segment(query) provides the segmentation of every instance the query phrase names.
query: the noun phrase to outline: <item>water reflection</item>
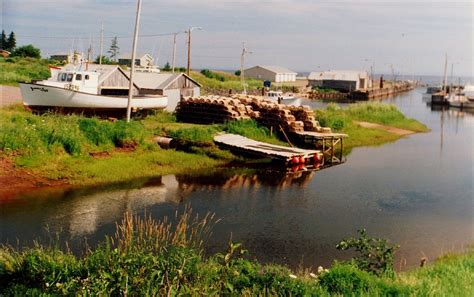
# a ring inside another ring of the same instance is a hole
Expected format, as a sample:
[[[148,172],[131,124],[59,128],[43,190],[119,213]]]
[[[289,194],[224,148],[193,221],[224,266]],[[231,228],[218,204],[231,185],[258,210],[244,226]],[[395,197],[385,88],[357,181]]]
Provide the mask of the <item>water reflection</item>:
[[[458,110],[433,110],[422,101],[422,90],[417,90],[384,101],[396,105],[403,113],[424,123],[430,128],[430,132],[411,135],[392,143],[377,147],[356,148],[351,152],[346,163],[320,171],[305,171],[294,174],[271,170],[226,169],[197,176],[167,176],[96,188],[36,192],[0,205],[0,243],[15,243],[18,237],[22,244],[30,244],[34,238],[48,238],[43,226],[48,225],[53,232],[63,230],[62,239],[72,240],[72,248],[80,249],[80,241],[86,236],[89,244],[103,240],[104,236],[113,234],[117,222],[126,210],[141,214],[146,211],[156,219],[171,217],[188,203],[197,214],[213,213],[222,220],[215,228],[213,237],[208,244],[209,252],[224,251],[230,238],[241,243],[260,261],[281,263],[296,267],[303,260],[305,266],[329,265],[333,260],[345,257],[335,250],[335,244],[344,237],[356,235],[356,229],[366,228],[370,234],[402,245],[396,260],[398,269],[418,265],[420,257],[427,256],[430,261],[449,250],[459,251],[474,241],[473,138],[474,115]]]
[[[100,226],[114,223],[122,217],[125,212],[137,213],[156,205],[165,204],[172,204],[177,205],[186,201],[187,197],[196,192],[204,192],[219,189],[223,190],[240,189],[254,190],[264,187],[279,191],[292,187],[306,187],[314,175],[316,171],[307,171],[290,174],[283,171],[272,171],[241,173],[235,173],[232,169],[198,177],[185,175],[178,176],[170,175],[127,183],[98,187],[75,189],[68,189],[52,192],[47,188],[44,193],[39,191],[21,196],[2,205],[0,212],[3,223],[14,226],[21,223],[16,221],[16,217],[20,218],[25,214],[25,208],[30,216],[45,223],[41,225],[30,225],[28,233],[33,234],[41,233],[41,229],[47,225],[49,232],[66,232],[71,238],[91,235],[97,232]],[[2,224],[2,231],[0,237],[0,242],[16,240],[10,236]],[[21,239],[25,241],[37,239],[22,233]],[[30,232],[36,228],[36,232]]]

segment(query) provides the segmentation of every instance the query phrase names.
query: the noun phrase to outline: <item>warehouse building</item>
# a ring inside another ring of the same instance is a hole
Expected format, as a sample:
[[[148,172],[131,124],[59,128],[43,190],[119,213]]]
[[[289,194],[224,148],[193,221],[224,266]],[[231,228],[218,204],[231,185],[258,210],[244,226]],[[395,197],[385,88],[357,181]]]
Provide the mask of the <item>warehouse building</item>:
[[[313,72],[312,71],[308,77],[309,86],[314,87],[318,87],[329,88],[341,91],[342,92],[347,92],[367,89],[371,87],[371,83],[369,75],[366,71],[340,70],[332,70],[334,71]]]
[[[244,70],[244,75],[248,78],[252,78],[265,81],[278,82],[295,82],[296,80],[297,73],[286,68],[278,66],[255,66]]]

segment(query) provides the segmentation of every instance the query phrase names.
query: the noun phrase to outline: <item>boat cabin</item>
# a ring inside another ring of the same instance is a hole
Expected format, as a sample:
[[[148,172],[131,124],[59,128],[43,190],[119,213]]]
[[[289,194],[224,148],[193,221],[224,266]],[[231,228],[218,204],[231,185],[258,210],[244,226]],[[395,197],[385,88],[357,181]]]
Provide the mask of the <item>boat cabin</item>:
[[[99,73],[88,71],[78,71],[56,70],[52,70],[52,77],[47,81],[48,85],[61,87],[72,90],[86,93],[97,94],[98,92],[98,83]]]
[[[75,67],[51,68],[51,77],[47,80],[40,82],[41,84],[63,88],[90,94],[102,95],[127,96],[129,88],[129,78],[118,66],[106,65],[89,65],[89,69],[85,70],[75,69]],[[133,92],[136,96],[139,92],[135,83]]]
[[[280,91],[270,91],[267,93],[267,97],[271,98],[275,98],[277,99],[283,97],[283,93]]]

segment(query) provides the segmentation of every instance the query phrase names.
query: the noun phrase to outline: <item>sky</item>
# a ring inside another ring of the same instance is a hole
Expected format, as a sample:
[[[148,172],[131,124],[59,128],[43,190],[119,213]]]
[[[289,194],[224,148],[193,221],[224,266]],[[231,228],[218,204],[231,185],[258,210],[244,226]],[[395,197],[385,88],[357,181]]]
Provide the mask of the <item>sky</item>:
[[[394,73],[410,75],[442,75],[444,70],[444,55],[448,55],[448,73],[453,69],[454,76],[473,76],[474,1],[430,0],[367,1],[363,0],[143,0],[140,24],[139,53],[152,53],[160,65],[172,60],[173,37],[170,33],[184,31],[193,26],[199,26],[203,28],[192,32],[192,68],[239,69],[243,41],[251,54],[246,55],[245,66],[264,65],[279,65],[300,72],[349,69],[370,71],[371,66],[375,73]],[[16,32],[18,45],[33,44],[41,49],[43,56],[77,50],[85,52],[92,43],[95,55],[99,54],[100,23],[104,24],[104,54],[109,49],[112,37],[117,36],[121,55],[130,55],[131,50],[137,0],[1,0],[1,29]],[[185,66],[187,55],[187,36],[180,33],[177,42],[177,66]]]

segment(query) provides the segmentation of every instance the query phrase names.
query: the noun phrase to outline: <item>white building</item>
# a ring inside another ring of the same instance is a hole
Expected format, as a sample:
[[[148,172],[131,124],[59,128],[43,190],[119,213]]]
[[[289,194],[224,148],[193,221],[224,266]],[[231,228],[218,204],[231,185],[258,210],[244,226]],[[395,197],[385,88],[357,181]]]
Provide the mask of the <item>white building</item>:
[[[295,82],[297,73],[286,68],[278,66],[255,66],[244,70],[244,76],[250,78],[266,81],[267,80],[273,82]]]
[[[164,109],[172,113],[175,109],[182,96],[185,97],[191,96],[196,97],[200,97],[200,84],[184,73],[165,73],[143,72],[134,72],[134,83],[139,89],[141,94],[156,94],[168,96],[168,106]],[[129,70],[125,73],[129,75]]]
[[[332,70],[334,71],[311,72],[308,77],[308,82],[311,87],[317,86],[322,87],[329,88],[341,91],[346,92],[366,89],[371,87],[371,83],[369,75],[366,71],[340,70]]]
[[[51,60],[55,60],[60,62],[62,63],[69,64],[69,63],[73,64],[77,64],[83,62],[84,62],[82,54],[77,52],[73,52],[75,53],[60,53],[52,55],[50,57]]]
[[[144,54],[142,55],[138,55],[138,58],[135,59],[135,65],[141,67],[150,67],[154,66],[154,61],[153,57],[149,54]],[[129,55],[124,55],[120,57],[119,56],[118,63],[120,65],[131,66],[131,54]]]

